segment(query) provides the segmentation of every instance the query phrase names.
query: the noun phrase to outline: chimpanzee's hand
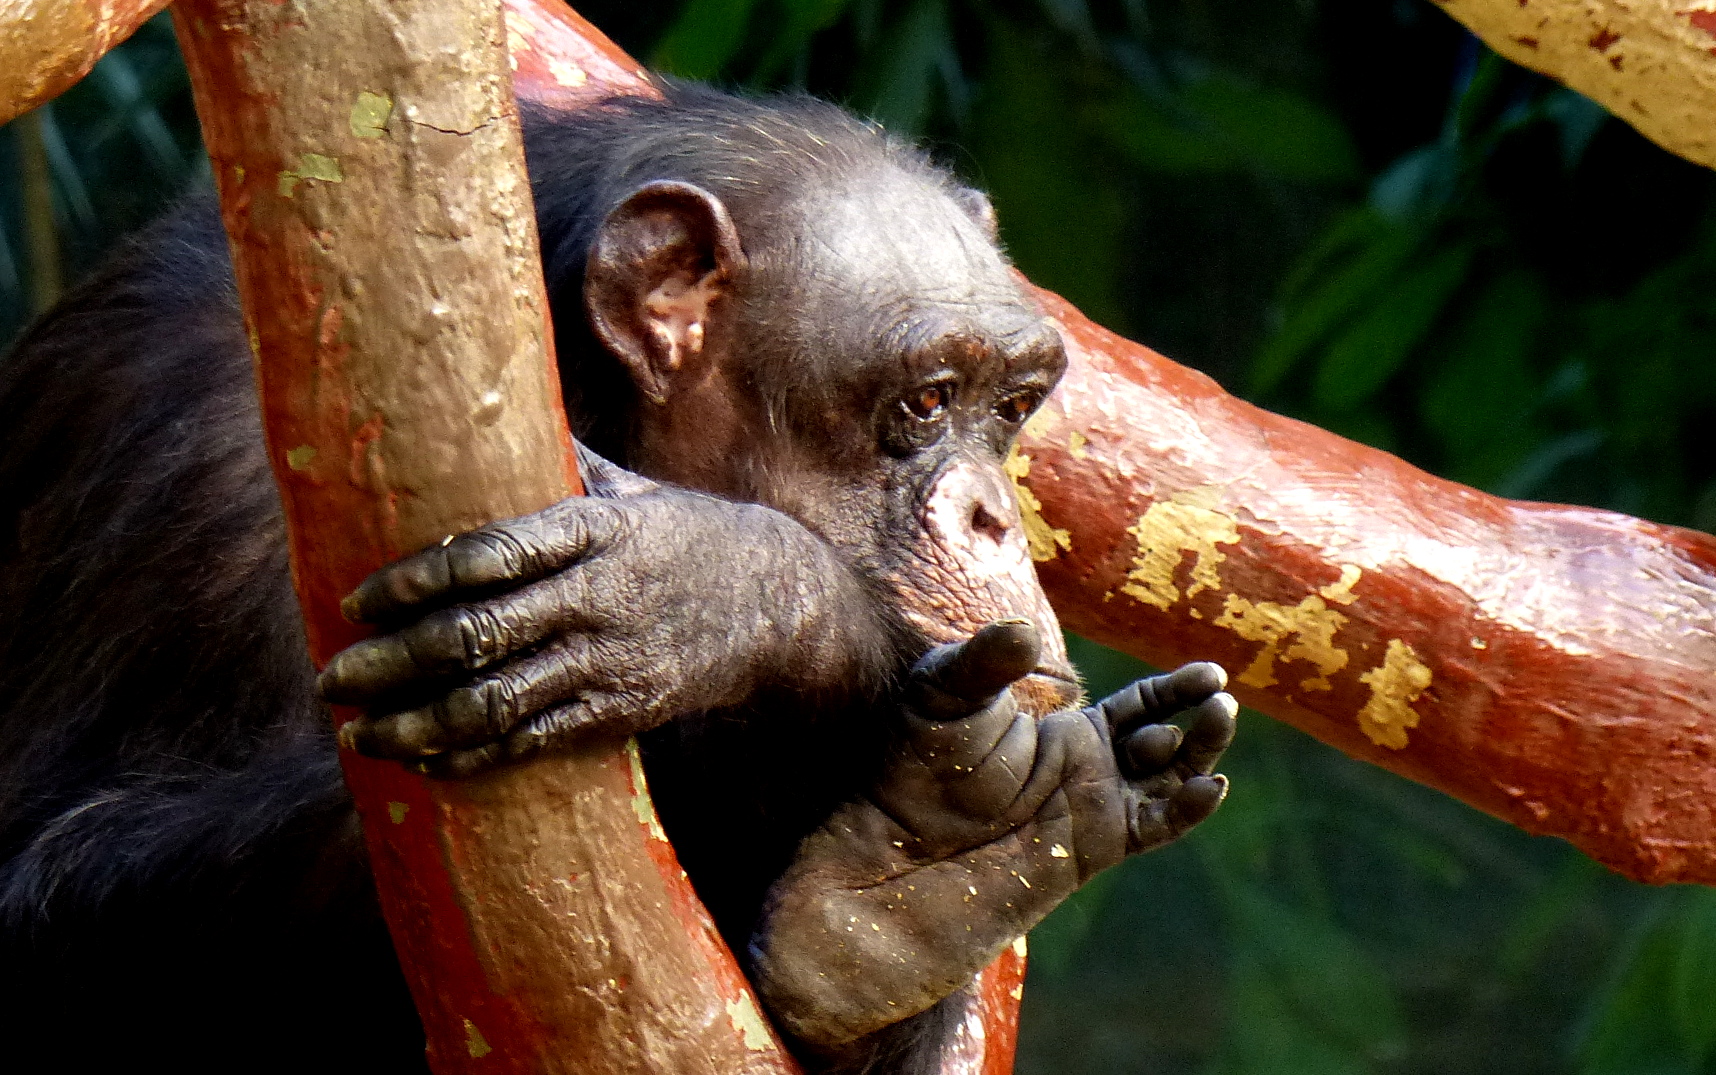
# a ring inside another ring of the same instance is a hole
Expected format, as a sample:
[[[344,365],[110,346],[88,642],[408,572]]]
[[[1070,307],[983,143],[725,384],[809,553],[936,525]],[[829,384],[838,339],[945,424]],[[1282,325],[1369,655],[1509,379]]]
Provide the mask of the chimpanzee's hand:
[[[1177,838],[1214,811],[1226,793],[1227,781],[1212,770],[1234,735],[1237,704],[1223,691],[1225,672],[1202,662],[1138,682],[1089,708],[1056,712],[1038,721],[1019,711],[1007,686],[1030,671],[1038,657],[1038,638],[1029,623],[993,623],[964,644],[938,648],[917,664],[908,686],[903,735],[872,795],[842,808],[801,846],[796,862],[775,886],[751,949],[757,981],[775,1016],[798,1037],[821,1046],[839,1046],[924,1009],[955,990],[1098,871]],[[1188,731],[1165,722],[1188,716]]]
[[[866,679],[854,666],[885,636],[870,618],[867,595],[822,540],[779,511],[650,483],[585,452],[582,464],[594,495],[568,499],[536,514],[483,527],[376,571],[342,605],[348,617],[391,629],[338,653],[321,674],[320,688],[327,701],[363,706],[368,713],[342,727],[342,743],[368,755],[401,760],[434,775],[459,776],[589,733],[631,734],[689,712],[736,704],[767,683],[808,690]]]

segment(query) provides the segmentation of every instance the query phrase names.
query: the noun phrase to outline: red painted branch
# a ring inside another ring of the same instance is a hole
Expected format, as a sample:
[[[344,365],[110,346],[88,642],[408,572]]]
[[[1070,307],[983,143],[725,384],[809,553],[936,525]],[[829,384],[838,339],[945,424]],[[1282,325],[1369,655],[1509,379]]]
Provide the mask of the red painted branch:
[[[551,352],[537,243],[497,0],[336,0],[286,6],[272,0],[182,0],[175,13],[218,185],[253,348],[271,459],[286,513],[295,579],[318,664],[359,635],[338,613],[338,599],[375,567],[460,529],[541,508],[578,488]],[[344,755],[347,779],[365,825],[378,891],[427,1033],[436,1072],[784,1074],[793,1070],[660,834],[633,750],[613,742],[463,782],[429,782],[392,765]]]
[[[1716,881],[1716,537],[1595,510],[1507,501],[1426,474],[1389,455],[1241,403],[1204,377],[1095,326],[1062,300],[1043,292],[1072,349],[1073,370],[1023,440],[1018,474],[1034,498],[1041,577],[1068,628],[1163,666],[1200,657],[1226,663],[1243,700],[1355,756],[1431,785],[1532,832],[1562,836],[1609,866],[1641,881]]]
[[[0,11],[0,125],[59,95],[83,77],[105,53],[128,38],[142,23],[165,7],[169,0],[9,0]]]

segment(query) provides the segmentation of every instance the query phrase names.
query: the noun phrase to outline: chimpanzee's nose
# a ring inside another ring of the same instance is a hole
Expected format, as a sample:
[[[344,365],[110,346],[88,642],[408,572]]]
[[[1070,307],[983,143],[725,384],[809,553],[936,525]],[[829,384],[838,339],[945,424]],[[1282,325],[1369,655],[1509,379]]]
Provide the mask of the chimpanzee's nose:
[[[1017,540],[1017,511],[1009,494],[1004,476],[993,466],[980,466],[970,462],[959,462],[945,471],[937,481],[927,506],[934,525],[955,545],[964,546],[981,555]]]
[[[979,496],[974,503],[971,516],[971,527],[974,534],[986,537],[1000,545],[1013,527],[1007,517],[1012,514],[1004,505],[992,505],[986,498]]]

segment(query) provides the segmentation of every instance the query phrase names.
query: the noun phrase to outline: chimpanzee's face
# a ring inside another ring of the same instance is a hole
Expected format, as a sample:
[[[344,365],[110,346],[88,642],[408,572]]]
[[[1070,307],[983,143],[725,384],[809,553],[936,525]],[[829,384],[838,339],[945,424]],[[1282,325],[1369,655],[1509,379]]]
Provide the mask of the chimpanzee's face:
[[[733,229],[743,253],[693,283],[661,284],[643,304],[664,327],[650,329],[664,342],[678,330],[683,355],[701,348],[702,360],[673,362],[675,385],[665,401],[642,408],[635,463],[654,476],[778,507],[843,549],[860,569],[893,593],[901,624],[927,644],[960,640],[995,619],[1029,618],[1047,641],[1042,671],[1020,693],[1044,711],[1069,704],[1077,693],[1054,615],[1035,577],[1013,487],[1001,466],[1022,425],[1058,382],[1067,362],[1059,335],[1026,296],[981,218],[933,178],[889,172],[826,188],[779,210],[764,242]],[[695,287],[708,287],[701,327],[690,333],[671,327]]]

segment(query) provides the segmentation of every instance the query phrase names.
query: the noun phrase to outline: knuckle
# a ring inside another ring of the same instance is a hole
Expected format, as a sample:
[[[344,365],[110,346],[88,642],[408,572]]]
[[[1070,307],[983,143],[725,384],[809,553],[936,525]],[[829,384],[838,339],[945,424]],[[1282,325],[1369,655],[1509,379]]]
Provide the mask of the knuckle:
[[[506,527],[489,527],[460,537],[442,551],[447,573],[457,586],[480,587],[518,578],[529,570],[532,559],[524,542]]]
[[[456,638],[456,650],[463,665],[468,670],[477,670],[491,663],[505,652],[505,632],[500,620],[493,612],[481,607],[462,607],[450,611],[450,631]]]

